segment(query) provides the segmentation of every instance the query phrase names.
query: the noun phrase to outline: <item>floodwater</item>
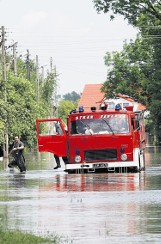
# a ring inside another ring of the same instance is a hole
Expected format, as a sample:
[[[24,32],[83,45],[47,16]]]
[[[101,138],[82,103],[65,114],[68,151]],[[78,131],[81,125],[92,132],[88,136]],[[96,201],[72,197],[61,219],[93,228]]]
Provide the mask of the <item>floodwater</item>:
[[[32,233],[37,235],[46,236],[57,235],[62,237],[60,243],[87,244],[100,244],[151,243],[161,243],[161,148],[153,147],[146,148],[146,168],[145,172],[138,173],[120,174],[111,173],[109,174],[68,174],[63,171],[63,164],[61,169],[53,171],[54,161],[53,155],[47,154],[38,154],[34,153],[26,155],[27,167],[27,171],[25,175],[17,171],[11,172],[7,169],[4,162],[0,162],[0,229],[19,230]]]

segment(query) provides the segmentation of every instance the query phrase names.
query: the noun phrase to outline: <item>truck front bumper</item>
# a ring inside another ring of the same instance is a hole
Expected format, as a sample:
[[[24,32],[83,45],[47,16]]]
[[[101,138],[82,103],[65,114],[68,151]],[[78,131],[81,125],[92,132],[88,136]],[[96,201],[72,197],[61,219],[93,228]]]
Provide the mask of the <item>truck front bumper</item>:
[[[66,164],[65,167],[65,171],[76,170],[83,170],[94,171],[98,169],[105,169],[109,170],[117,168],[125,168],[134,167],[138,167],[138,162],[132,161],[120,161],[116,162],[103,162],[87,163],[86,162],[79,164],[81,163],[77,164]]]

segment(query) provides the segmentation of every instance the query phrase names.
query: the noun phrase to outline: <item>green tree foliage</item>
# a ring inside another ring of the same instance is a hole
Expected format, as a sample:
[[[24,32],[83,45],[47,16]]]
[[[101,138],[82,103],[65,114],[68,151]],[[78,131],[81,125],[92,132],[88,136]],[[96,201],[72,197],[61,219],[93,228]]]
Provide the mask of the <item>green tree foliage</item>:
[[[107,77],[107,79],[104,83],[102,89],[105,92],[109,98],[113,97],[117,94],[120,93],[128,95],[132,97],[136,100],[142,103],[147,105],[150,98],[147,92],[147,83],[153,67],[153,50],[148,48],[147,42],[146,42],[138,37],[134,42],[131,41],[129,45],[125,43],[123,47],[123,51],[119,52],[107,53],[105,57],[105,64],[108,66],[109,70]]]
[[[39,107],[35,98],[35,91],[32,84],[27,80],[22,77],[15,77],[12,73],[8,73],[7,82],[6,92],[7,94],[7,102],[3,99],[0,100],[2,106],[0,108],[1,114],[0,119],[2,127],[0,128],[4,129],[4,124],[6,127],[6,123],[8,124],[7,125],[10,141],[11,142],[14,135],[21,135],[21,136],[27,143],[30,147],[36,142],[35,125],[35,119],[42,113],[42,109]],[[2,143],[2,139],[3,133],[1,133],[1,141]],[[1,98],[4,98],[4,92],[3,95]]]
[[[60,118],[66,123],[67,121],[67,117],[68,115],[71,111],[72,110],[76,108],[75,104],[71,101],[66,100],[62,100],[59,102],[58,113]]]
[[[99,12],[109,13],[110,18],[114,19],[117,14],[122,15],[132,26],[137,27],[140,32],[141,41],[144,46],[141,47],[144,51],[143,54],[141,48],[138,49],[143,56],[142,63],[140,63],[140,56],[138,51],[133,49],[134,55],[136,55],[135,63],[131,67],[131,62],[127,64],[127,69],[125,68],[125,58],[120,57],[122,53],[113,55],[111,60],[115,60],[114,66],[115,64],[114,70],[110,72],[109,76],[110,82],[106,81],[103,89],[109,92],[109,84],[111,84],[111,94],[113,95],[114,90],[122,92],[127,92],[135,98],[139,99],[147,105],[151,113],[151,119],[154,123],[155,132],[156,134],[158,143],[161,144],[161,137],[160,114],[161,108],[160,104],[161,90],[161,38],[160,34],[161,28],[161,5],[160,1],[154,0],[146,0],[142,1],[136,0],[131,1],[125,0],[117,0],[119,1],[111,0],[93,0],[96,9]],[[129,87],[124,87],[128,85],[126,77],[124,77],[126,71],[130,80],[129,83]],[[106,55],[106,64],[108,65],[111,57],[110,55]],[[116,68],[116,58],[119,59],[118,65]],[[122,72],[123,67],[127,70]],[[132,44],[128,46],[131,50]],[[134,91],[130,90],[133,86]],[[149,63],[147,58],[149,55]],[[131,52],[128,50],[128,54]],[[120,69],[119,66],[119,61],[120,63]],[[134,77],[132,75],[133,73]]]
[[[11,67],[7,71],[7,78],[6,82],[2,80],[1,73],[0,76],[0,138],[0,143],[2,146],[3,142],[4,130],[7,126],[9,138],[9,143],[11,143],[15,135],[20,135],[22,139],[29,148],[34,147],[37,141],[35,123],[36,118],[44,118],[49,116],[51,104],[52,104],[52,95],[54,91],[55,87],[55,79],[54,74],[49,74],[45,80],[43,87],[40,83],[39,91],[40,93],[40,97],[38,101],[37,93],[36,72],[34,63],[31,60],[30,65],[30,80],[26,79],[26,64],[22,59],[18,59],[17,66],[17,76],[14,75]],[[0,66],[0,70],[2,70],[1,65]]]
[[[64,120],[64,122],[66,122],[68,115],[71,111],[72,110],[77,108],[79,99],[80,99],[80,95],[74,91],[70,93],[68,93],[64,95],[62,100],[60,100],[58,107],[58,113],[60,118]]]
[[[47,77],[44,84],[42,84],[42,98],[48,103],[52,102],[51,101],[51,99],[53,95],[54,90],[53,88],[57,86],[55,73],[48,73]]]
[[[142,19],[147,19],[151,21],[151,23],[156,21],[157,20],[161,21],[161,14],[160,9],[161,11],[161,5],[160,1],[156,0],[131,0],[133,1],[125,0],[93,0],[97,12],[100,12],[109,13],[111,19],[114,19],[117,14],[124,16],[124,18],[128,20],[128,22],[134,26],[139,26],[141,18]]]
[[[79,98],[80,100],[80,94],[79,94],[74,91],[70,92],[72,93],[68,93],[64,95],[63,94],[63,99],[66,100],[76,102]]]

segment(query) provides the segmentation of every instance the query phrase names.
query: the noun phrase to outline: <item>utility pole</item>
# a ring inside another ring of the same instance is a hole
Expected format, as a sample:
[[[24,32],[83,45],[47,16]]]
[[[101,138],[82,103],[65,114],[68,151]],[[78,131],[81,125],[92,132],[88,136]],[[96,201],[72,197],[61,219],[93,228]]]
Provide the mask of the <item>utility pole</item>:
[[[58,88],[57,79],[57,75],[56,66],[54,66],[54,72],[55,86],[54,92],[53,96],[54,104],[53,103],[55,110],[54,109],[54,114],[57,118],[58,116],[58,106],[57,91],[57,86]]]
[[[4,100],[7,107],[7,86],[6,69],[6,61],[5,44],[5,40],[6,42],[5,37],[5,29],[3,25],[1,28],[1,34],[2,40],[1,38],[2,54],[2,79],[4,83]],[[4,129],[4,133],[3,150],[4,158],[8,158],[8,124],[7,117],[7,113],[5,110],[5,118],[4,122],[5,126]]]
[[[6,42],[5,37],[5,31],[4,26],[1,27],[2,35],[1,33],[2,39],[1,43],[2,47],[2,76],[3,82],[4,80],[6,84],[6,61],[5,46],[5,40]],[[6,100],[6,92],[5,94],[5,102]]]
[[[17,62],[16,53],[17,43],[16,41],[13,45],[13,61],[14,71],[14,75],[17,76]]]
[[[8,46],[9,47],[5,47],[5,51],[10,48],[13,48],[13,69],[15,77],[17,74],[17,66],[16,53],[16,48],[17,42],[13,44]]]
[[[36,80],[37,94],[37,102],[39,102],[39,66],[38,55],[36,55]]]
[[[50,59],[50,71],[52,74],[53,67],[52,69],[53,63],[52,56]]]
[[[42,87],[44,84],[44,66],[41,66],[42,76],[41,74],[42,78]]]
[[[41,78],[42,86],[44,86],[45,77],[44,72],[45,74],[44,70],[44,67],[48,65],[42,65],[41,68]],[[40,80],[40,79],[39,78],[39,80]]]
[[[30,62],[29,58],[30,54],[29,55],[29,51],[27,48],[26,62],[26,69],[27,73],[26,77],[29,81],[30,79]]]

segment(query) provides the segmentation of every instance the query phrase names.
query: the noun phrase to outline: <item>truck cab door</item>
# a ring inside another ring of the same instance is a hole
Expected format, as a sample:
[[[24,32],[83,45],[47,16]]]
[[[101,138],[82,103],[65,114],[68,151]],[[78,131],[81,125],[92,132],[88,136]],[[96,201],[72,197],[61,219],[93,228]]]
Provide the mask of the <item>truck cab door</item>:
[[[57,118],[53,118],[55,119],[44,119],[36,120],[36,130],[37,136],[38,148],[39,152],[49,152],[55,154],[60,157],[68,155],[67,154],[67,133],[63,125],[64,125],[64,123],[61,119]],[[59,125],[59,129],[58,127]]]

